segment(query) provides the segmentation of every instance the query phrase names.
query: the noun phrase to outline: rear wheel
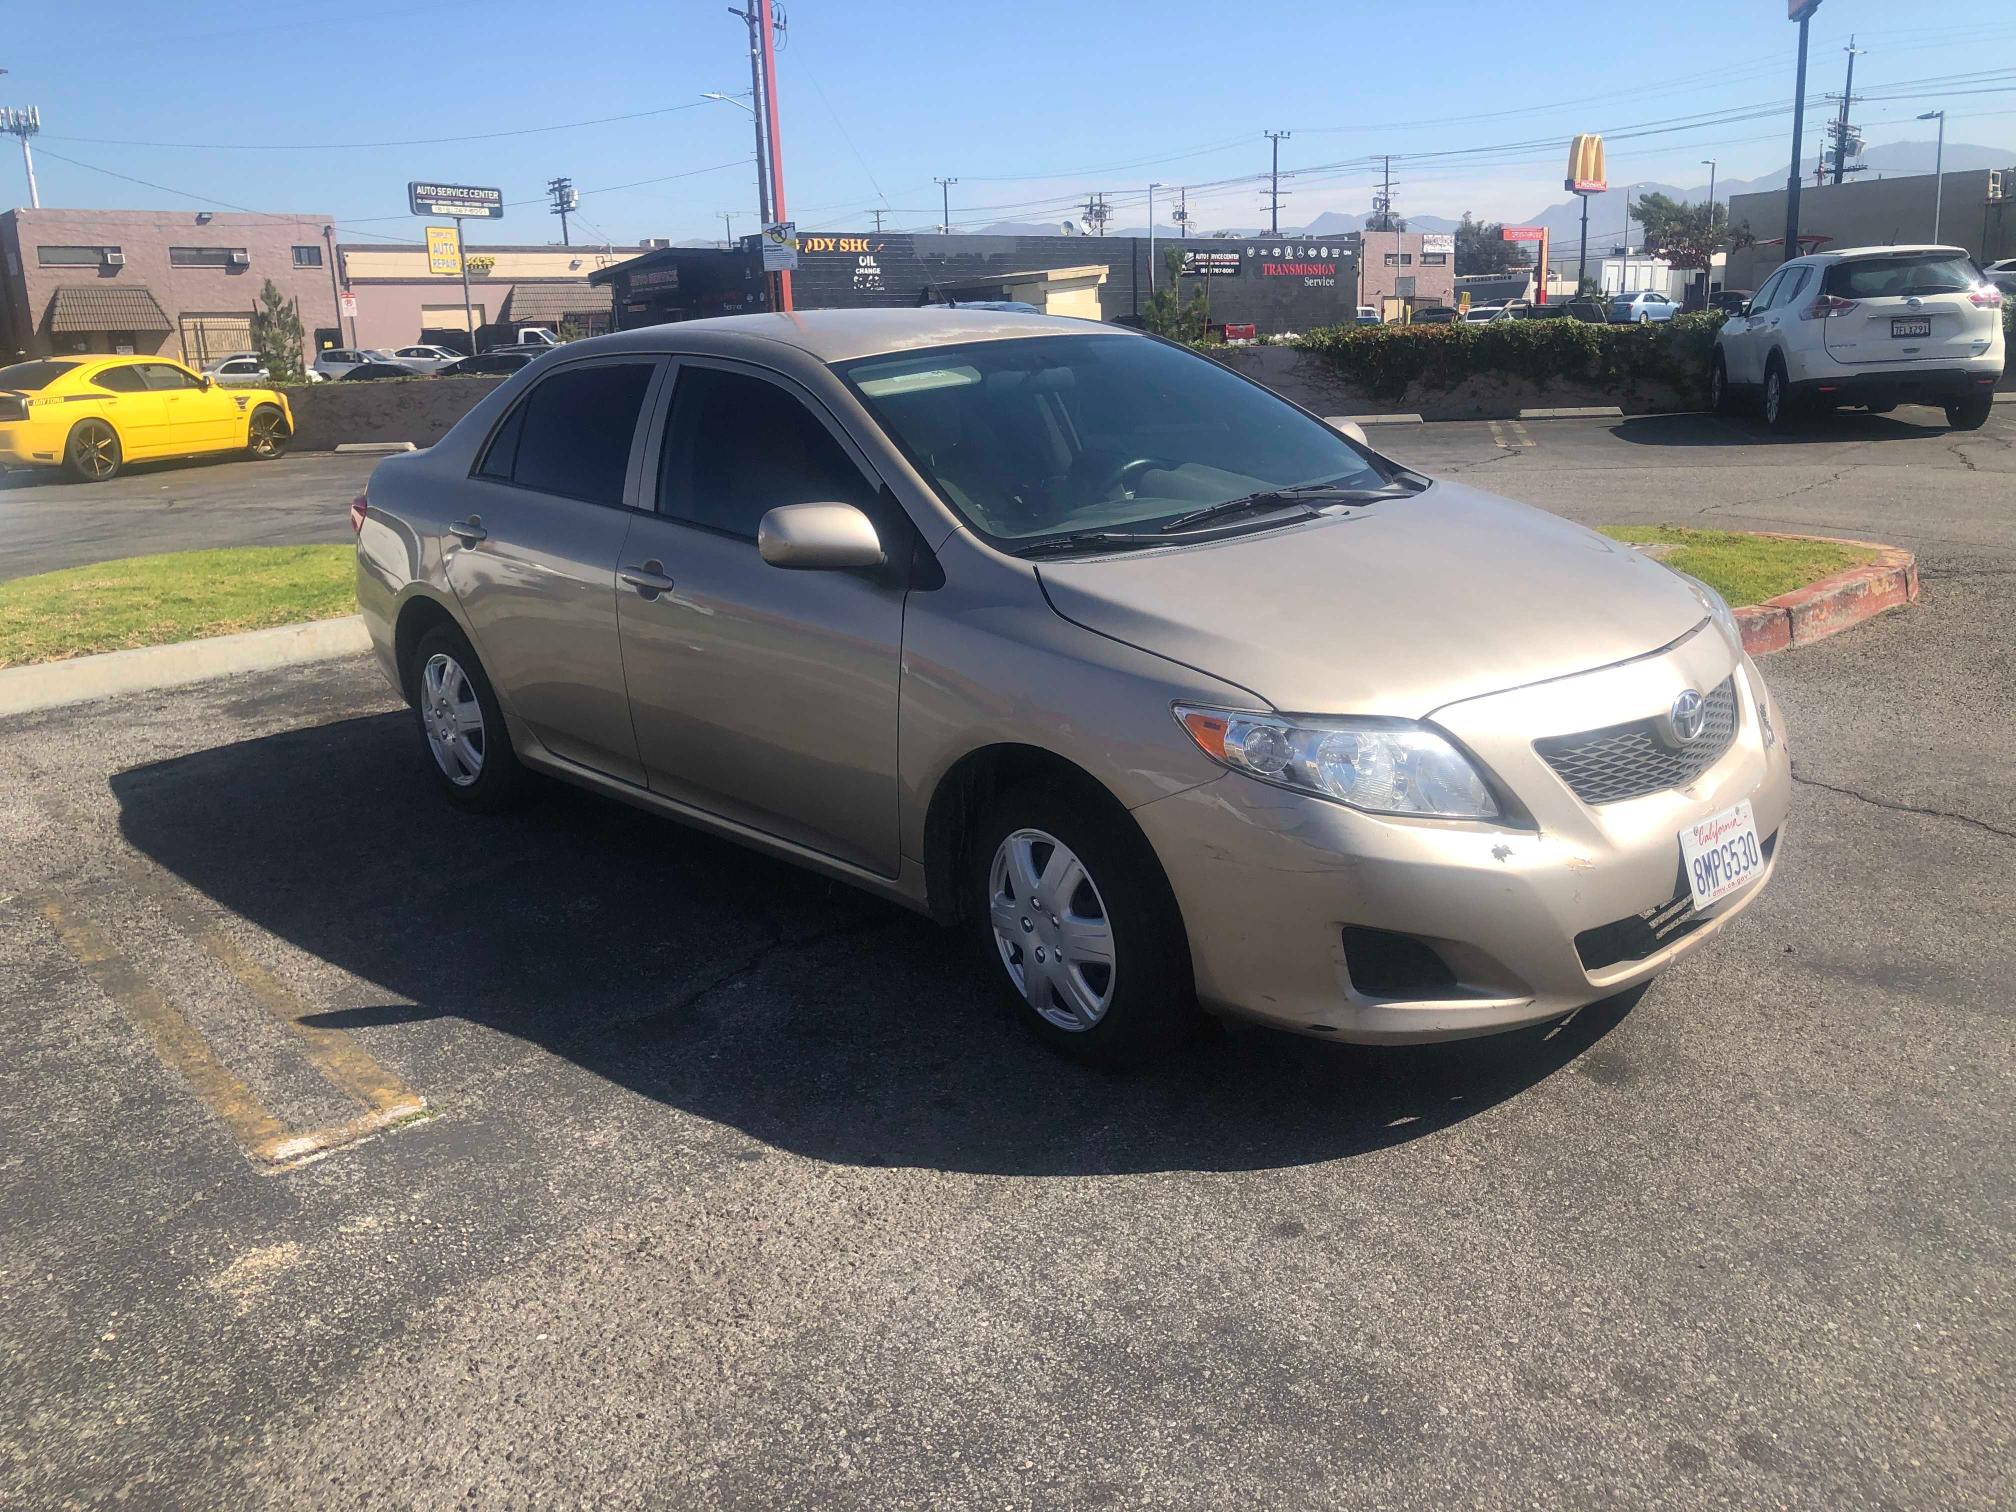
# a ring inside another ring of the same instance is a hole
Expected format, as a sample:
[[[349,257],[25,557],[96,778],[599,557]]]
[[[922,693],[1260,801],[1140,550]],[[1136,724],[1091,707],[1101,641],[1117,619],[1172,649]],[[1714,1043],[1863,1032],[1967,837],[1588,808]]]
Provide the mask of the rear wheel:
[[[107,482],[119,473],[123,464],[123,452],[118,436],[108,423],[90,418],[73,427],[65,446],[63,469],[74,482]]]
[[[259,460],[273,460],[285,454],[291,439],[284,417],[279,409],[269,404],[255,410],[250,419],[248,433],[248,451],[253,458]]]
[[[1765,422],[1772,430],[1782,432],[1790,430],[1796,419],[1796,412],[1783,367],[1774,358],[1767,368],[1764,382],[1763,409]]]
[[[1993,407],[1993,397],[1991,393],[1983,392],[1943,406],[1950,428],[1962,430],[1973,430],[1981,428],[1991,415]]]
[[[1108,1066],[1135,1065],[1177,1046],[1200,1021],[1179,909],[1153,850],[1118,806],[1071,785],[1044,781],[1013,788],[989,803],[974,833],[968,895],[975,904],[977,945],[1018,1018],[1046,1044],[1081,1061]]]
[[[517,759],[494,691],[465,635],[456,627],[445,623],[425,633],[414,651],[412,685],[419,728],[444,793],[453,804],[473,812],[491,813],[504,811],[521,799],[528,775]]]

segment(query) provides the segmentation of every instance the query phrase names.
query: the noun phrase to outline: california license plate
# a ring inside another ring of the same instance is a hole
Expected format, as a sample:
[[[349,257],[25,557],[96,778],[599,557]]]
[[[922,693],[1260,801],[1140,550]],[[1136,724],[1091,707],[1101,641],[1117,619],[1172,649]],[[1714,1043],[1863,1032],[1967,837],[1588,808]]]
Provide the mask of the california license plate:
[[[1929,337],[1931,333],[1931,322],[1929,318],[1893,318],[1891,322],[1891,333],[1894,338],[1920,338]]]
[[[1750,801],[1746,800],[1723,812],[1684,828],[1679,835],[1684,864],[1695,910],[1704,909],[1760,877],[1764,862]]]

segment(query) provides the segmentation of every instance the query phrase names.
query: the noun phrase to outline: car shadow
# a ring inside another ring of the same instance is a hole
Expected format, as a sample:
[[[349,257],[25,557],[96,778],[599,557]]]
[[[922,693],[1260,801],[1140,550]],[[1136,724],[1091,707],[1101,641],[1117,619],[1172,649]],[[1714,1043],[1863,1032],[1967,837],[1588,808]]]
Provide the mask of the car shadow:
[[[152,459],[125,463],[113,483],[158,473],[204,469],[247,461],[247,452],[237,450],[179,458]],[[105,484],[73,483],[58,465],[0,469],[0,491],[23,488],[54,485],[74,486],[87,491]]]
[[[1877,440],[1937,440],[1950,434],[1942,413],[1934,408],[1900,407],[1904,415],[1923,414],[1924,420],[1846,410],[1804,418],[1790,431],[1780,434],[1769,429],[1760,416],[1744,413],[1728,416],[1699,413],[1647,415],[1626,418],[1609,426],[1611,435],[1636,445],[1663,447],[1711,447],[1864,443]]]
[[[1222,1029],[1163,1062],[1125,1075],[1086,1070],[1043,1049],[998,1002],[991,975],[958,935],[834,881],[595,796],[553,786],[523,811],[501,818],[471,818],[441,801],[406,714],[348,719],[223,746],[121,772],[112,779],[125,838],[139,853],[283,942],[344,970],[390,1001],[323,1011],[312,1022],[355,1029],[460,1020],[540,1046],[636,1093],[733,1127],[777,1147],[833,1162],[1040,1175],[1263,1168],[1332,1160],[1391,1146],[1463,1121],[1557,1072],[1622,1021],[1636,995],[1587,1009],[1564,1024],[1439,1046],[1372,1050],[1247,1028]],[[425,1058],[409,1040],[397,1059]]]

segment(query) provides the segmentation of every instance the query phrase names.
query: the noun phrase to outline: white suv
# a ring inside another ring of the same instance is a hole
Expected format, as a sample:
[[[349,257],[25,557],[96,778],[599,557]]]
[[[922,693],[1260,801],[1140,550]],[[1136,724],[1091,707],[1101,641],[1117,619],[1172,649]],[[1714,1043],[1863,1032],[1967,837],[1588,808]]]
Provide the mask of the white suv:
[[[1844,249],[1797,258],[1782,265],[1717,334],[1710,378],[1712,408],[1727,414],[1740,394],[1759,394],[1768,425],[1784,429],[1802,408],[1860,405],[1880,414],[1905,401],[1942,406],[1952,427],[1971,430],[1986,423],[2005,360],[2001,293],[1981,272],[1964,249],[1950,246],[1912,245]]]

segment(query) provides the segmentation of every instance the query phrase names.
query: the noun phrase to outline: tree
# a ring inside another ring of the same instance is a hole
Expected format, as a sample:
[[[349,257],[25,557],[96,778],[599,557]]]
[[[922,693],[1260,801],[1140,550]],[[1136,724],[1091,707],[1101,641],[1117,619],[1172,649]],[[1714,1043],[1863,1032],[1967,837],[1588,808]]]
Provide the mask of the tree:
[[[1201,277],[1198,286],[1186,299],[1180,285],[1185,257],[1182,247],[1170,247],[1163,252],[1165,278],[1161,286],[1143,302],[1141,313],[1144,327],[1155,334],[1177,341],[1196,342],[1203,340],[1207,326],[1208,296]]]
[[[1646,194],[1630,206],[1630,213],[1644,228],[1646,250],[1664,257],[1677,269],[1698,270],[1710,267],[1714,253],[1723,249],[1730,240],[1726,209],[1721,203],[1713,206],[1690,204],[1656,192]]]
[[[1455,272],[1458,276],[1500,274],[1521,272],[1529,266],[1521,244],[1504,240],[1502,234],[1504,227],[1500,222],[1478,222],[1469,211],[1465,211],[1455,232]]]
[[[302,355],[304,332],[297,302],[284,298],[269,278],[264,282],[260,295],[260,303],[251,316],[251,340],[254,348],[273,381],[282,384],[306,382]]]

